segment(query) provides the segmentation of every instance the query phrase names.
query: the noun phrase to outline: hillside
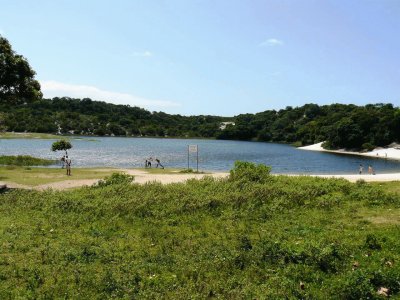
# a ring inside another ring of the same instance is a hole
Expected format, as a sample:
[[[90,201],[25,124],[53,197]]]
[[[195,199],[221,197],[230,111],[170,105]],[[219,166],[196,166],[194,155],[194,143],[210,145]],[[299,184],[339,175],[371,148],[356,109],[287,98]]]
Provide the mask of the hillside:
[[[270,141],[274,142],[295,143],[299,145],[306,145],[326,141],[325,147],[332,149],[340,148],[355,149],[366,149],[370,150],[377,146],[385,146],[393,142],[400,142],[400,109],[390,104],[371,104],[364,106],[337,104],[320,106],[316,104],[308,104],[296,108],[289,107],[279,110],[269,110],[254,114],[241,114],[234,117],[206,116],[189,116],[173,115],[161,112],[151,112],[141,108],[122,105],[116,105],[89,99],[53,98],[18,105],[0,104],[0,110],[3,119],[2,126],[7,131],[64,134],[129,136],[184,137],[195,137],[240,140]],[[221,122],[235,122],[225,127],[221,127]]]

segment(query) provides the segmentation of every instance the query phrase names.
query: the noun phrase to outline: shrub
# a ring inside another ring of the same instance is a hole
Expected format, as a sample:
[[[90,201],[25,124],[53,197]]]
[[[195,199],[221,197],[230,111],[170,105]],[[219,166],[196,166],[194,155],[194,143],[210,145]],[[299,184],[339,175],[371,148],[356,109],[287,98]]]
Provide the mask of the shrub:
[[[129,175],[120,173],[113,173],[112,175],[107,177],[103,180],[101,180],[96,184],[101,187],[112,185],[120,185],[120,184],[124,185],[131,184],[134,179],[134,176]]]
[[[261,164],[256,165],[255,163],[248,162],[236,161],[234,167],[230,172],[230,177],[228,178],[232,181],[241,181],[252,182],[265,183],[270,180],[270,175],[271,167]]]
[[[375,146],[370,143],[363,143],[365,144],[361,144],[363,145],[361,146],[363,150],[372,151],[375,149]]]

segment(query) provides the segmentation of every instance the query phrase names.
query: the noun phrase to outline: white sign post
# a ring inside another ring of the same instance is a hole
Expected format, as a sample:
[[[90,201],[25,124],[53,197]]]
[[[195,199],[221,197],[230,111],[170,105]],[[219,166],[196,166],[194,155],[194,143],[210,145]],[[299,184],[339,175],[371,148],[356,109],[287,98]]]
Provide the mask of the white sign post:
[[[188,171],[190,167],[189,165],[190,157],[189,158],[190,154],[191,153],[196,153],[197,163],[197,173],[198,171],[198,145],[188,145]]]

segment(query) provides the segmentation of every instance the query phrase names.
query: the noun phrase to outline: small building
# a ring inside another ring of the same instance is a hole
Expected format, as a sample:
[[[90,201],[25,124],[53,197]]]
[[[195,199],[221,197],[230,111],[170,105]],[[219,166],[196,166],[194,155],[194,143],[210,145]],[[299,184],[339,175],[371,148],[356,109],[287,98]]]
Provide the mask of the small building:
[[[220,125],[220,130],[222,130],[226,129],[227,125],[230,125],[235,126],[235,123],[233,122],[221,122]]]

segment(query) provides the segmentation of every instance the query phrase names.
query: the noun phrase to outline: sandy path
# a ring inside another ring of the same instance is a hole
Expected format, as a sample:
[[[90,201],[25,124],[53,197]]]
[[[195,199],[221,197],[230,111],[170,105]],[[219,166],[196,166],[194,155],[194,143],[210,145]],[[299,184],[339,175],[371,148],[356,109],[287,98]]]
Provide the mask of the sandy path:
[[[115,171],[121,171],[131,175],[135,176],[134,182],[137,183],[142,184],[156,181],[165,184],[173,183],[184,182],[189,179],[200,179],[206,176],[212,176],[216,178],[223,178],[230,174],[228,173],[221,173],[199,174],[155,174],[147,173],[146,171],[130,169],[121,169]],[[23,185],[12,182],[0,182],[0,184],[6,184],[10,188],[19,188],[23,189],[44,190],[48,189],[59,190],[63,190],[67,189],[80,187],[85,186],[90,186],[96,183],[103,178],[97,179],[86,179],[76,180],[72,179],[55,182],[34,186]]]
[[[136,176],[134,182],[142,184],[155,181],[165,184],[183,182],[189,179],[200,179],[206,176],[211,176],[215,178],[222,178],[227,177],[230,173],[221,173],[199,174],[150,174],[144,171],[136,170],[124,170],[127,174]]]
[[[218,173],[202,174],[151,174],[141,170],[122,169],[123,172],[135,176],[135,183],[143,184],[156,181],[165,184],[184,182],[189,179],[200,179],[206,176],[212,176],[215,178],[225,178],[230,174],[219,172]],[[32,189],[37,190],[44,190],[49,189],[58,190],[62,190],[86,186],[90,186],[98,182],[101,178],[95,179],[73,180],[73,179],[61,181],[35,186],[31,186],[23,185],[11,182],[0,182],[0,184],[6,184],[10,188]],[[354,182],[361,179],[367,182],[377,182],[396,181],[400,181],[400,173],[393,173],[391,174],[385,174],[369,175],[365,174],[359,175],[353,175],[349,174],[341,175],[311,175],[307,174],[304,176],[309,176],[327,178],[342,178]],[[292,174],[288,176],[301,176],[301,174]]]

